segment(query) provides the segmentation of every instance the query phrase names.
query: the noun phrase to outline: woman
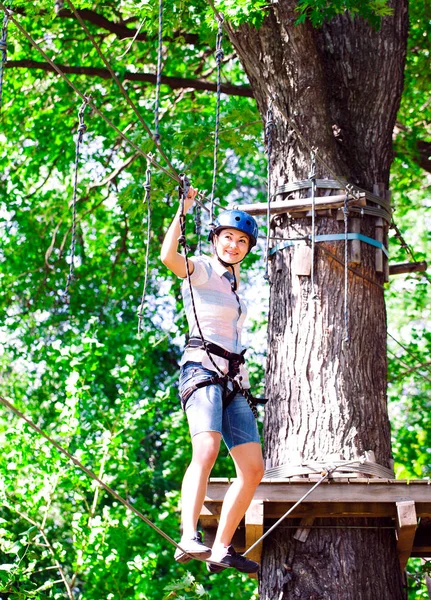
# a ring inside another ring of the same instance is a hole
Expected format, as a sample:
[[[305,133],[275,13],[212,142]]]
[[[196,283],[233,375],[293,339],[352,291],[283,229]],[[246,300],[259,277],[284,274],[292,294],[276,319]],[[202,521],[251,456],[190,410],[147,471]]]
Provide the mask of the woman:
[[[161,252],[161,261],[177,276],[184,279],[182,291],[191,336],[181,361],[180,391],[192,438],[192,459],[183,479],[182,490],[182,537],[174,558],[179,562],[188,562],[190,555],[209,560],[207,566],[210,573],[218,573],[224,568],[211,563],[211,559],[246,573],[258,572],[259,564],[236,553],[230,542],[234,533],[249,506],[264,471],[261,446],[255,418],[249,404],[242,391],[250,387],[243,363],[240,335],[247,308],[237,294],[241,262],[256,243],[257,227],[255,220],[243,211],[224,211],[216,220],[215,226],[210,235],[214,250],[213,257],[201,256],[187,259],[195,306],[193,309],[184,256],[178,252],[178,240],[180,233],[180,208],[165,237]],[[218,455],[222,436],[234,462],[237,476],[225,496],[217,532],[212,549],[204,545],[200,534],[196,529],[206,493],[208,478]],[[184,214],[193,206],[197,191],[191,187],[184,201]],[[195,317],[195,311],[205,341],[210,354],[204,349]],[[229,374],[229,379],[223,379],[224,374]]]

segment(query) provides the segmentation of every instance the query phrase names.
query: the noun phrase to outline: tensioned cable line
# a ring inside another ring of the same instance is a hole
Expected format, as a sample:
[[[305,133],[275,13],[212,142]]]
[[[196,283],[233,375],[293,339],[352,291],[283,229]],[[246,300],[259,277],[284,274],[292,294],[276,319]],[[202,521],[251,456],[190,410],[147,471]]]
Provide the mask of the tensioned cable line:
[[[35,49],[39,52],[58,74],[75,92],[83,101],[87,100],[88,106],[106,122],[119,136],[138,152],[148,160],[150,156],[146,153],[120,130],[93,102],[89,101],[86,95],[80,91],[64,73],[49,57],[40,46],[21,25],[13,16],[4,4],[0,0],[0,8],[8,14],[9,19],[26,38]],[[175,173],[170,172],[153,158],[151,158],[151,164],[163,172],[169,177],[177,182],[180,182],[179,176]]]
[[[201,562],[208,562],[226,568],[226,565],[215,561],[204,560],[189,554],[167,534],[162,530],[131,504],[121,496],[112,488],[108,485],[93,472],[82,464],[75,456],[70,453],[47,434],[10,402],[0,395],[0,404],[2,404],[22,420],[26,422],[32,429],[48,441],[62,454],[67,457],[70,461],[104,489],[124,506],[136,515],[156,532],[174,546],[192,558]]]
[[[277,528],[282,521],[290,514],[320,485],[334,472],[342,465],[337,466],[331,466],[327,468],[325,473],[323,473],[320,479],[291,507],[286,511],[284,515],[277,520],[266,532],[243,553],[243,556],[245,556],[266,538],[273,530]],[[352,461],[351,463],[347,463],[342,466],[346,466],[358,461]]]
[[[99,56],[104,63],[121,92],[126,101],[133,110],[143,127],[155,144],[163,158],[169,166],[173,173],[178,176],[176,171],[169,159],[160,146],[158,132],[158,114],[157,119],[156,134],[154,137],[151,130],[146,123],[135,104],[127,92],[98,45],[82,18],[76,10],[71,0],[66,0],[75,16],[84,30],[97,52]]]

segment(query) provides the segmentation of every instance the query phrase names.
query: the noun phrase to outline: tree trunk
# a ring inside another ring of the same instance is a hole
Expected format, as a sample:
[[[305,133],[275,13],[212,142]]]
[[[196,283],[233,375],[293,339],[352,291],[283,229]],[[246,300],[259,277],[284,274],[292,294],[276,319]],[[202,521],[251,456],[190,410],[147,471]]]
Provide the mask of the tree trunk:
[[[276,252],[270,267],[271,290],[268,341],[267,392],[268,402],[265,419],[265,453],[272,466],[304,461],[336,459],[355,460],[371,449],[379,463],[389,467],[391,458],[390,433],[386,394],[386,318],[383,291],[383,274],[376,271],[376,248],[361,243],[361,261],[356,270],[365,276],[348,273],[348,312],[344,304],[344,241],[316,245],[313,290],[310,276],[295,275],[292,266],[295,246]],[[387,187],[392,156],[392,133],[402,91],[408,20],[406,0],[394,0],[394,15],[384,19],[378,32],[361,19],[342,14],[318,30],[307,24],[294,27],[296,1],[280,0],[272,6],[259,31],[246,26],[229,34],[247,73],[264,121],[270,96],[274,103],[274,121],[271,184],[273,191],[279,184],[307,178],[310,167],[310,152],[286,118],[293,120],[298,130],[337,175],[370,191],[377,182]],[[293,529],[281,528],[267,539],[263,549],[260,591],[261,599],[399,600],[405,597],[393,530],[379,528],[382,520],[324,520],[319,523],[338,527],[313,529],[305,543],[293,541]],[[288,219],[284,216],[273,218],[272,231],[277,237],[292,238],[311,233],[311,218]],[[316,234],[343,233],[344,225],[333,212],[316,215]],[[361,233],[376,239],[376,218],[365,215],[360,221]],[[332,178],[330,172],[317,163],[317,178]],[[350,342],[344,342],[346,317]],[[338,257],[338,261],[322,249],[321,245]]]

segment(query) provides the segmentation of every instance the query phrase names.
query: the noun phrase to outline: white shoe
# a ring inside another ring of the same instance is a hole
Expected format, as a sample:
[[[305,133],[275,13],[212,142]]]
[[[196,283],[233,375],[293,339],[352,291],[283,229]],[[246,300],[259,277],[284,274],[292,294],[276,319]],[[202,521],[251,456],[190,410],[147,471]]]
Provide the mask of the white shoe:
[[[175,560],[180,563],[185,563],[190,561],[193,556],[203,559],[209,558],[211,554],[211,549],[202,543],[202,533],[198,532],[191,538],[186,538],[182,537],[179,543],[180,548],[177,548],[174,555]]]

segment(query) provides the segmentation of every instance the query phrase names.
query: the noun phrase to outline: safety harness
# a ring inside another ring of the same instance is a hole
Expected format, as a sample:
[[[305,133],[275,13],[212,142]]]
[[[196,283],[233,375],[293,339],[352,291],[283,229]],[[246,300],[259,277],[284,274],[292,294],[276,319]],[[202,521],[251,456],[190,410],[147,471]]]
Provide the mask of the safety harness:
[[[245,349],[239,354],[230,352],[220,346],[197,337],[190,337],[185,349],[196,349],[201,348],[214,355],[228,360],[228,372],[224,375],[220,375],[216,374],[206,380],[196,383],[189,387],[182,393],[181,398],[183,409],[185,410],[187,402],[195,390],[208,386],[220,384],[223,390],[222,395],[223,405],[223,409],[226,409],[235,397],[238,392],[242,393],[246,399],[256,419],[258,415],[256,405],[259,404],[265,404],[268,400],[255,398],[248,389],[244,389],[239,380],[234,378],[240,373],[240,365],[245,363],[244,355],[247,349]],[[232,389],[229,388],[229,381],[232,385]]]

